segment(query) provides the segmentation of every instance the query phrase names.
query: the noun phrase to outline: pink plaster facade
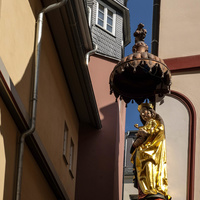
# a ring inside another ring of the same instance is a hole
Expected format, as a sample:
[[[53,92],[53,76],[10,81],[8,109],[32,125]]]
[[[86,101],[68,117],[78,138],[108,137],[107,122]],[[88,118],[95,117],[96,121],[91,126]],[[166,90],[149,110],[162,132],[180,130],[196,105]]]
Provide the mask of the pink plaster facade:
[[[89,70],[100,115],[102,124],[102,128],[99,130],[87,126],[80,126],[78,161],[77,177],[76,194],[76,200],[85,199],[90,200],[94,199],[114,200],[122,198],[123,168],[124,141],[125,125],[125,106],[123,102],[116,103],[113,95],[110,95],[109,80],[109,76],[117,62],[103,57],[95,56],[90,57]]]

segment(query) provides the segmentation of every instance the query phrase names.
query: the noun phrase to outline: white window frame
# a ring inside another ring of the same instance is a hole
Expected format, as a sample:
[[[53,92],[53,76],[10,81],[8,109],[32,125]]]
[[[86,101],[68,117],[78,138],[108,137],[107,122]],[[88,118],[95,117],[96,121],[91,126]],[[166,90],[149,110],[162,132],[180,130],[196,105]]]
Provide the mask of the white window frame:
[[[99,0],[97,2],[96,18],[96,25],[104,29],[109,33],[115,36],[116,19],[116,11],[104,3]],[[98,18],[99,4],[101,4],[104,8],[104,18],[103,22],[104,22],[103,26],[99,25],[98,22]],[[110,10],[113,14],[113,20],[112,31],[111,33],[108,29],[107,31],[107,24],[108,10]]]

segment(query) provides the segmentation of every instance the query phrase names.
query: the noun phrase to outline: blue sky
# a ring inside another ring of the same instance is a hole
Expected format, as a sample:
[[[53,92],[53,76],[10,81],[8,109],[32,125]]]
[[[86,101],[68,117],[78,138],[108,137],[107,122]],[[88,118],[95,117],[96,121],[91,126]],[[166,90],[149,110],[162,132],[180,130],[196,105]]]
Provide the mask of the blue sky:
[[[151,41],[152,33],[151,35],[152,27],[152,20],[153,4],[153,0],[128,0],[127,8],[128,6],[130,13],[130,17],[131,37],[131,42],[125,49],[125,56],[132,54],[132,47],[134,44],[134,39],[133,34],[137,28],[137,27],[139,23],[142,23],[146,26],[144,27],[147,31],[147,35],[145,39],[145,43],[147,44],[149,48],[149,52],[151,52]],[[125,131],[131,130],[135,130],[134,124],[138,123],[138,124],[142,125],[141,124],[139,117],[139,113],[137,110],[138,105],[135,103],[129,103],[126,112],[126,126]]]

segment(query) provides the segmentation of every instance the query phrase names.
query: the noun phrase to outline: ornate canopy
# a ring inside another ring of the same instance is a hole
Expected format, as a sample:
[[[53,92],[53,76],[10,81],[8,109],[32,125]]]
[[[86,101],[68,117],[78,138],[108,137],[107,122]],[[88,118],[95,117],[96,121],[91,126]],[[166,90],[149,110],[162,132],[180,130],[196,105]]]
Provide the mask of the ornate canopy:
[[[150,100],[154,99],[155,94],[162,96],[170,91],[171,79],[171,73],[164,61],[156,56],[148,52],[148,46],[145,44],[144,39],[146,35],[147,31],[143,29],[144,25],[143,24],[139,24],[137,29],[134,34],[135,38],[135,44],[132,49],[133,52],[134,53],[124,58],[116,65],[111,73],[110,78],[110,90],[111,94],[114,93],[116,100],[119,98],[127,103],[128,103],[132,100],[134,100],[139,104],[143,102],[147,98]]]

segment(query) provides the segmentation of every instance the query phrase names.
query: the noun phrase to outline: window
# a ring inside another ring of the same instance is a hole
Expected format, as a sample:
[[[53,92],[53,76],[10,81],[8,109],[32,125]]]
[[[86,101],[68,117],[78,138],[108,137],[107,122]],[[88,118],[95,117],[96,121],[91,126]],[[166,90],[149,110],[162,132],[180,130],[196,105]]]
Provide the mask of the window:
[[[115,31],[116,15],[116,11],[111,8],[105,4],[101,2],[97,2],[97,19],[96,24],[100,26],[106,30],[114,35],[115,35]]]
[[[68,136],[68,128],[66,123],[65,122],[64,129],[64,134],[63,149],[63,156],[64,160],[66,163],[67,165],[68,163],[67,154],[67,150]]]
[[[133,141],[136,139],[136,135],[137,131],[129,131],[125,133],[125,137],[124,152],[124,166],[123,189],[123,199],[126,200],[137,200],[138,198],[137,193],[138,195],[138,190],[134,187],[133,180],[133,165],[130,160],[131,160],[131,156],[130,151]]]
[[[138,195],[129,195],[130,199],[131,200],[138,200]]]
[[[74,144],[72,139],[71,138],[70,150],[70,154],[69,165],[69,169],[70,173],[72,176],[72,178],[74,178],[73,173],[73,168],[74,154]]]
[[[130,131],[126,132],[125,142],[125,146],[124,151],[125,151],[124,164],[124,176],[131,176],[131,180],[132,179],[133,173],[133,164],[131,162],[131,156],[130,151],[132,144],[134,141],[135,140],[137,131]]]

